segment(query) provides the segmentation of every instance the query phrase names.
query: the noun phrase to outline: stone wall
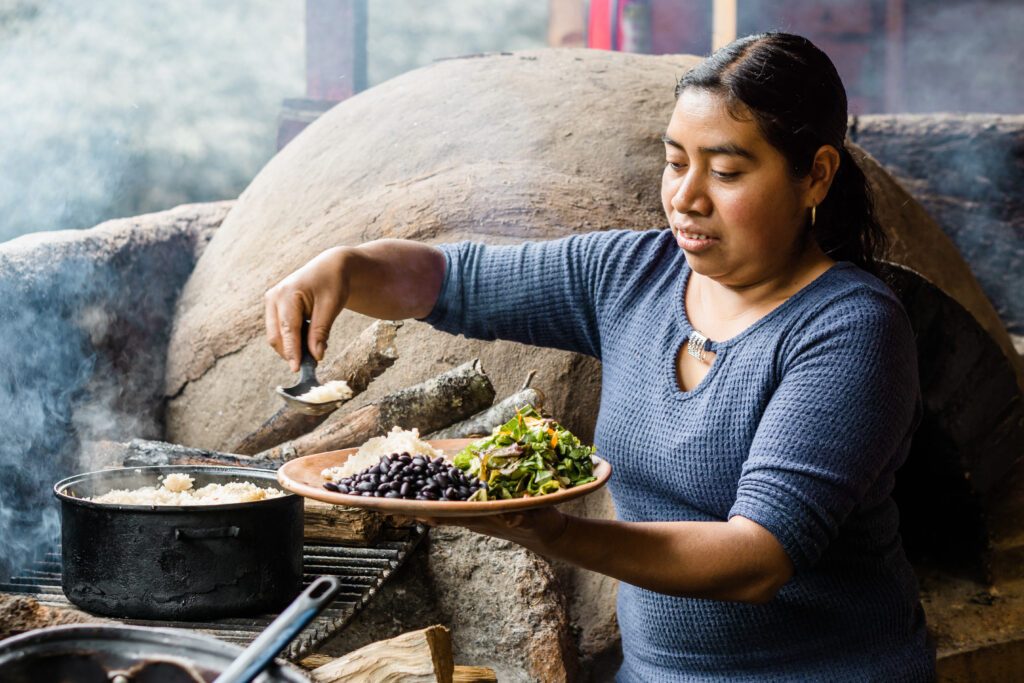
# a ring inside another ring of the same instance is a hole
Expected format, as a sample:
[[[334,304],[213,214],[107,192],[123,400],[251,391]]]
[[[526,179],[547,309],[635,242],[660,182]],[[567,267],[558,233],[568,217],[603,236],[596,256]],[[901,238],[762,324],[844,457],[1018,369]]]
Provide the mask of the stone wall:
[[[94,463],[76,462],[77,443],[83,440],[140,436],[159,437],[163,431],[163,377],[170,324],[178,294],[203,249],[231,206],[231,202],[183,206],[167,212],[111,221],[89,230],[35,233],[0,244],[0,386],[0,500],[1,578],[12,563],[20,565],[57,535],[57,515],[50,489],[59,478],[90,468]]]

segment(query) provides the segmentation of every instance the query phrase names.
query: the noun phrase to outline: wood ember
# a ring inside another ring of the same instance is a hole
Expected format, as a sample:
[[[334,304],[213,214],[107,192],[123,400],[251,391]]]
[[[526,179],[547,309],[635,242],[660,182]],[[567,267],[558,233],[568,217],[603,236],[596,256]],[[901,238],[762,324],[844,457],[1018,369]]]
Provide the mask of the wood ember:
[[[462,421],[428,435],[429,439],[451,439],[477,437],[490,435],[494,427],[503,424],[515,416],[517,410],[523,406],[531,405],[539,410],[543,404],[543,395],[538,389],[527,388],[504,399],[498,403]]]
[[[395,343],[397,332],[402,323],[398,321],[376,321],[360,334],[337,356],[319,367],[317,375],[322,383],[333,380],[345,380],[353,393],[353,397],[365,391],[371,382],[393,364],[398,358]],[[332,413],[320,415],[307,415],[283,406],[257,429],[242,439],[232,450],[237,453],[251,455],[311,432],[326,420]]]
[[[287,460],[307,454],[359,446],[370,438],[381,435],[397,425],[407,429],[418,428],[421,434],[426,434],[453,424],[491,405],[496,394],[477,358],[422,383],[401,390],[327,424],[310,434],[260,453],[259,457],[275,461]]]
[[[0,593],[0,640],[32,630],[53,626],[84,623],[105,623],[109,621],[76,610],[43,606],[33,597]]]
[[[312,679],[318,683],[331,683],[356,680],[399,681],[406,683],[452,683],[454,670],[450,633],[444,626],[434,625],[418,631],[409,632],[390,639],[372,643],[311,671]]]

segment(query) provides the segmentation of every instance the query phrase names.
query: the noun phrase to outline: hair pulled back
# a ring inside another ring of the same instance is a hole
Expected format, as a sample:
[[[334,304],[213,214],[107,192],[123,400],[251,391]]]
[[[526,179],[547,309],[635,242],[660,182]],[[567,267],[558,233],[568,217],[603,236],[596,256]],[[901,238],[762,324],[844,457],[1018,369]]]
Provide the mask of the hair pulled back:
[[[834,259],[850,261],[872,273],[878,272],[876,258],[884,255],[887,239],[876,218],[871,193],[864,175],[844,144],[847,127],[847,99],[845,89],[831,60],[807,39],[796,35],[775,32],[747,36],[724,46],[682,77],[676,87],[676,98],[687,88],[696,88],[724,96],[735,116],[742,119],[739,104],[749,110],[765,139],[786,158],[792,178],[804,178],[810,171],[815,154],[822,145],[830,145],[840,153],[840,164],[826,198],[816,209],[816,219],[811,231],[823,251]]]

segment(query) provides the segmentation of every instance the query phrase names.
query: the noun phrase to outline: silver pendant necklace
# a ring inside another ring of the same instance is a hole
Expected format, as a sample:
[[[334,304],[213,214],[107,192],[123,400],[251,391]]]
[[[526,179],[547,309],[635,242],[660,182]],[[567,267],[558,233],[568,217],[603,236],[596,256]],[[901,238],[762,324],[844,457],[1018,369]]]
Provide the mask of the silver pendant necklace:
[[[700,361],[705,363],[708,338],[700,332],[695,329],[689,334],[687,345],[687,353],[691,356]]]

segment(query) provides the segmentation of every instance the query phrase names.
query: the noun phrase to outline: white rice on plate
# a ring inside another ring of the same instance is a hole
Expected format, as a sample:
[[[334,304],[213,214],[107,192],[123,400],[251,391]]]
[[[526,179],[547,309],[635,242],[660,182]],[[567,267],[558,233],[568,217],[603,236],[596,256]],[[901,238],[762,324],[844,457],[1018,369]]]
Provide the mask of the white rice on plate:
[[[165,476],[159,486],[143,487],[131,490],[121,489],[112,490],[102,495],[85,499],[96,503],[127,505],[162,505],[181,506],[227,504],[259,501],[284,496],[285,492],[273,487],[260,487],[251,482],[232,482],[225,484],[209,484],[198,489],[193,489],[194,479],[189,475],[182,473],[173,473]]]
[[[419,438],[419,429],[404,430],[396,426],[384,436],[374,437],[365,442],[343,465],[325,469],[320,473],[326,480],[337,481],[360,472],[379,463],[381,457],[395,453],[407,453],[413,456],[420,455],[430,458],[443,457],[444,453]]]

